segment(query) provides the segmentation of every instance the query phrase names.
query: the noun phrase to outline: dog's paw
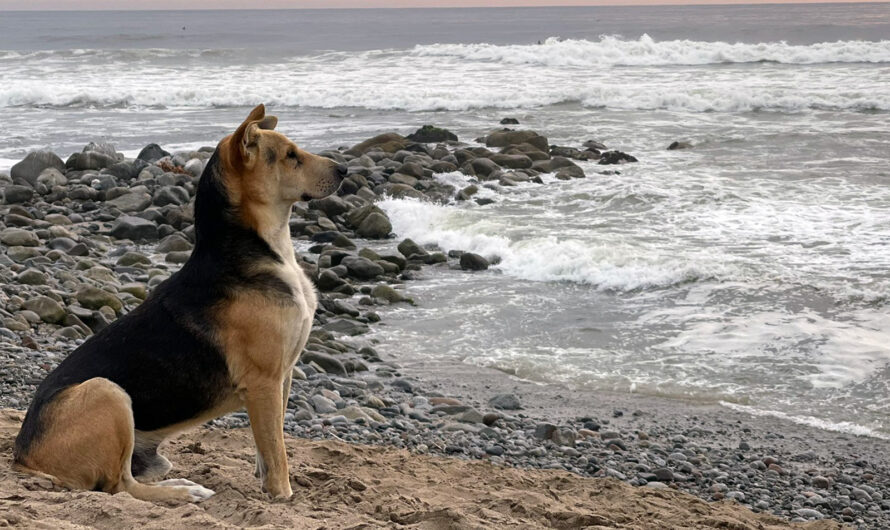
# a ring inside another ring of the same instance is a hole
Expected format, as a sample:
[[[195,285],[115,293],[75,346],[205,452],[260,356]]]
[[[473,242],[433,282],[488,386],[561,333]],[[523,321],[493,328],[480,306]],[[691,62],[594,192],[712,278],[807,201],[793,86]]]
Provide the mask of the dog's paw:
[[[194,485],[196,486],[188,487],[188,492],[192,499],[192,502],[200,502],[209,498],[215,495],[215,491],[205,487],[198,485]]]
[[[292,489],[289,484],[274,488],[270,488],[267,484],[262,487],[262,491],[272,497],[272,499],[278,501],[290,499],[293,495]]]
[[[156,483],[156,485],[163,486],[189,486],[187,487],[199,486],[198,484],[189,480],[181,478],[174,478],[172,479],[167,479]]]
[[[214,495],[216,491],[204,487],[187,479],[177,478],[175,479],[169,479],[156,483],[158,485],[185,489],[190,498],[191,502],[199,502],[207,499]]]

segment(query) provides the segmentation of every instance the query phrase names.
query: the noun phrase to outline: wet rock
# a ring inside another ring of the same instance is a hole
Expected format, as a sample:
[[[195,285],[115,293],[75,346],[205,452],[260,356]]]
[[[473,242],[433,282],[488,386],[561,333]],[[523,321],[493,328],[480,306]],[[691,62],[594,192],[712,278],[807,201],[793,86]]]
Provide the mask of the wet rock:
[[[575,431],[567,427],[558,427],[551,433],[551,440],[558,445],[570,447],[574,446],[576,442],[576,435]]]
[[[34,196],[34,189],[28,186],[20,185],[7,185],[3,191],[5,204],[17,204],[29,201]]]
[[[97,287],[87,285],[80,288],[76,294],[76,298],[79,304],[85,308],[97,310],[104,306],[108,306],[116,312],[118,312],[122,309],[123,305],[119,298],[113,294]]]
[[[152,262],[148,257],[140,253],[131,251],[126,253],[119,257],[116,263],[121,266],[127,267],[137,265],[150,265]]]
[[[820,512],[814,509],[805,508],[800,509],[796,510],[796,514],[805,519],[823,519],[824,515]]]
[[[362,142],[354,146],[345,153],[354,156],[360,156],[373,149],[378,149],[388,153],[394,153],[404,148],[407,144],[408,140],[404,137],[396,133],[384,133]]]
[[[473,159],[469,163],[469,167],[465,168],[469,171],[469,174],[477,176],[482,179],[494,178],[494,175],[500,171],[500,166],[493,161],[487,158],[480,158],[482,157]]]
[[[500,166],[505,168],[516,169],[523,169],[532,167],[532,159],[523,154],[496,154],[491,157],[490,160]]]
[[[468,200],[474,195],[478,192],[478,186],[474,185],[469,185],[463,189],[457,194],[456,199],[463,201]]]
[[[588,140],[583,143],[582,146],[589,150],[598,151],[603,151],[607,149],[606,145],[601,142],[594,140]]]
[[[341,263],[346,266],[350,275],[361,280],[371,280],[385,273],[384,268],[372,261],[366,258],[354,256],[351,256],[343,259]]]
[[[43,170],[37,178],[37,183],[35,189],[42,194],[47,194],[56,186],[67,186],[67,179],[56,167],[50,167]]]
[[[583,151],[572,147],[554,146],[556,145],[550,147],[550,152],[551,156],[556,156],[578,160],[591,160],[599,158],[599,151],[593,150],[585,150]]]
[[[336,319],[329,322],[323,326],[323,329],[332,332],[341,333],[350,336],[354,336],[366,333],[369,331],[369,327],[365,324],[347,319]]]
[[[674,141],[668,146],[667,150],[679,150],[692,148],[694,146],[690,142],[682,141]]]
[[[200,177],[202,174],[205,166],[204,161],[198,158],[191,158],[184,166],[184,170],[188,173],[194,177]]]
[[[339,277],[335,272],[328,270],[320,271],[317,281],[316,279],[316,284],[321,291],[332,291],[341,287],[342,286],[347,285],[347,282]]]
[[[434,143],[450,141],[458,141],[458,136],[446,129],[436,127],[432,125],[425,125],[413,133],[407,136],[407,140],[423,143]]]
[[[636,158],[626,153],[618,151],[606,151],[601,154],[598,164],[603,165],[608,165],[629,163],[638,162]]]
[[[813,487],[821,489],[827,489],[831,484],[831,480],[823,476],[814,476],[811,481]]]
[[[386,215],[381,212],[372,212],[363,219],[355,232],[361,237],[369,239],[382,239],[387,238],[392,231],[392,224]]]
[[[381,284],[374,287],[371,292],[371,296],[388,302],[391,304],[402,302],[413,302],[410,298],[404,296],[389,285]]]
[[[103,173],[109,174],[122,181],[129,181],[137,178],[140,173],[147,165],[147,163],[141,160],[132,161],[127,161],[119,162],[103,170]]]
[[[485,145],[489,147],[503,147],[527,143],[542,151],[546,151],[550,148],[547,138],[534,131],[527,130],[517,131],[506,129],[493,132],[485,138]]]
[[[316,395],[311,396],[310,400],[315,411],[320,414],[326,414],[333,413],[337,411],[337,407],[333,401],[321,395],[316,394]]]
[[[127,215],[119,217],[109,233],[117,239],[129,239],[135,241],[153,241],[158,239],[159,235],[158,228],[154,223],[142,218]]]
[[[130,192],[105,202],[107,204],[127,213],[140,212],[152,204],[152,198],[148,193],[142,192]]]
[[[26,300],[23,305],[24,308],[37,314],[42,321],[53,324],[60,323],[66,318],[66,313],[63,307],[55,300],[47,296],[37,296],[37,297]]]
[[[86,170],[100,170],[111,166],[118,162],[116,158],[98,151],[90,151],[77,153],[73,153],[68,159],[65,164],[67,170],[83,171]]]
[[[39,245],[40,241],[34,232],[17,228],[5,228],[0,234],[0,242],[10,247],[15,246],[33,247]]]
[[[501,119],[499,123],[503,125],[517,125],[520,123],[518,119],[510,117],[506,117],[506,118]]]
[[[580,167],[576,166],[569,166],[561,168],[556,172],[555,177],[561,180],[569,180],[575,178],[583,178],[586,176],[584,172]]]
[[[342,215],[352,209],[352,206],[347,202],[341,198],[335,195],[333,195],[320,199],[309,200],[308,207],[313,210],[318,210],[324,212],[327,217],[332,218],[338,215]]]
[[[175,205],[179,206],[187,204],[189,202],[190,198],[189,192],[184,188],[180,186],[165,186],[156,190],[153,197],[151,198],[151,202],[157,206]]]
[[[460,257],[460,269],[477,271],[489,269],[489,262],[485,258],[477,254],[468,252],[462,254]]]
[[[65,171],[65,164],[56,154],[49,151],[35,151],[28,154],[23,160],[12,166],[10,174],[13,183],[17,185],[22,185],[34,188],[41,173],[48,168],[52,168],[61,173]]]
[[[314,362],[326,371],[326,372],[346,376],[348,373],[343,363],[339,360],[330,355],[321,352],[306,350],[302,355],[300,359],[301,363],[308,364]]]
[[[549,440],[556,429],[556,425],[549,423],[540,423],[535,426],[534,437],[538,440]]]
[[[165,253],[175,251],[188,251],[192,249],[192,244],[184,237],[180,234],[174,233],[162,239],[156,248],[158,252]]]
[[[412,240],[407,238],[398,244],[397,250],[404,256],[409,259],[413,256],[423,256],[428,255],[428,252]]]
[[[151,143],[144,147],[137,156],[137,159],[150,163],[154,163],[163,158],[171,156],[171,153],[163,149],[157,143]]]
[[[45,285],[47,282],[47,278],[45,274],[35,269],[27,269],[22,272],[16,277],[16,281],[21,284],[28,285]]]
[[[658,468],[653,472],[655,476],[659,481],[664,482],[674,482],[674,475],[673,471],[667,468]]]

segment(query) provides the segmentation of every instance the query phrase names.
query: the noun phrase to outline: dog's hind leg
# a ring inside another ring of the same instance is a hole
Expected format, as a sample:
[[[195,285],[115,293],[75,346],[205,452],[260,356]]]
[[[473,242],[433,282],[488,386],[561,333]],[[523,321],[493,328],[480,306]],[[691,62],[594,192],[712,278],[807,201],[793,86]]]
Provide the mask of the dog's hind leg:
[[[161,479],[172,469],[172,465],[167,458],[158,453],[158,447],[163,440],[163,437],[156,437],[141,431],[135,431],[135,441],[133,453],[131,461],[131,471],[133,476],[144,481],[152,481]]]
[[[59,394],[44,412],[41,421],[43,430],[19,460],[19,469],[49,474],[69,488],[99,490],[113,493],[124,491],[139,499],[154,501],[192,502],[207,499],[214,492],[195,484],[187,485],[141,484],[134,479],[131,472],[131,462],[135,441],[134,423],[130,397],[121,387],[105,378],[95,378],[68,388]]]

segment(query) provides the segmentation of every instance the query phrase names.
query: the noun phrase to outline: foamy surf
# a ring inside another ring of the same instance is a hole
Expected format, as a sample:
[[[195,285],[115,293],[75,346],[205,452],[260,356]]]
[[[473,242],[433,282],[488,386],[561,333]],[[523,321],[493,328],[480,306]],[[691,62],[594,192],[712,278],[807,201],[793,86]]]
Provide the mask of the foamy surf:
[[[724,401],[720,401],[720,405],[733,410],[756,416],[774,417],[783,420],[824,430],[838,432],[860,436],[867,436],[886,440],[890,440],[890,435],[880,432],[868,427],[850,422],[832,422],[812,416],[804,415],[795,415],[773,410],[764,410],[754,407]]]
[[[890,63],[890,41],[842,41],[793,46],[783,42],[739,43],[681,40],[657,41],[647,36],[632,41],[609,35],[597,41],[550,38],[539,44],[518,45],[472,44],[433,44],[411,48],[261,57],[246,50],[169,49],[71,50],[26,52],[0,51],[0,107],[99,108],[134,108],[157,107],[184,109],[251,106],[258,100],[277,107],[348,108],[412,111],[531,108],[575,102],[591,108],[701,112],[797,112],[815,110],[871,112],[890,110],[890,95],[886,83],[879,82]],[[839,83],[832,65],[844,64],[844,82]],[[243,90],[247,79],[251,90]]]
[[[684,283],[717,278],[724,270],[653,255],[642,248],[626,245],[607,244],[597,245],[575,239],[552,236],[542,237],[524,237],[524,227],[500,221],[496,215],[477,214],[457,206],[429,204],[415,199],[387,199],[377,204],[386,212],[393,224],[393,230],[400,238],[410,238],[422,245],[433,244],[446,251],[459,250],[476,253],[496,262],[495,269],[516,278],[541,282],[557,282],[564,281],[590,285],[602,290],[629,291],[651,288],[661,288]]]
[[[527,45],[459,44],[440,44],[414,47],[413,53],[420,57],[456,57],[463,60],[493,62],[517,65],[589,67],[616,66],[676,66],[767,62],[802,65],[830,63],[890,63],[890,40],[825,42],[807,45],[794,45],[784,42],[740,43],[681,40],[657,41],[646,34],[635,40],[623,39],[617,36],[603,36],[598,40],[548,38],[540,43]]]

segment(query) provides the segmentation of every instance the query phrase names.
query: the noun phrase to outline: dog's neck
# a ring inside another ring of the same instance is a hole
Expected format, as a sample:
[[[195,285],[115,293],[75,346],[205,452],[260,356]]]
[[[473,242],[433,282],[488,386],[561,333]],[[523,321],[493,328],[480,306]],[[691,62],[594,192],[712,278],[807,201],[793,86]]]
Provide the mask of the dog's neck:
[[[293,204],[285,201],[271,206],[265,206],[252,213],[252,217],[257,221],[256,231],[261,238],[287,263],[295,262],[294,249],[290,237],[289,222]]]
[[[209,161],[199,182],[195,206],[195,246],[193,257],[204,255],[212,262],[240,263],[247,255],[255,257],[265,254],[289,264],[295,264],[294,252],[290,239],[288,223],[291,211],[291,204],[282,202],[242,212],[230,200],[220,175],[219,148]],[[248,223],[243,222],[244,214],[252,220]]]

